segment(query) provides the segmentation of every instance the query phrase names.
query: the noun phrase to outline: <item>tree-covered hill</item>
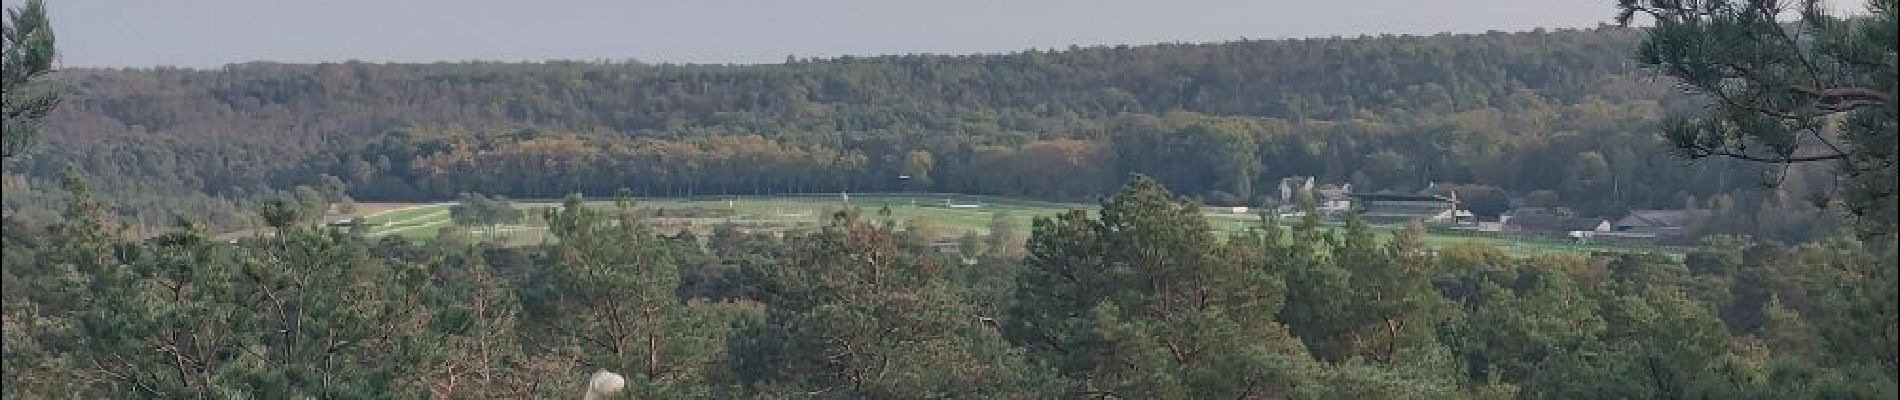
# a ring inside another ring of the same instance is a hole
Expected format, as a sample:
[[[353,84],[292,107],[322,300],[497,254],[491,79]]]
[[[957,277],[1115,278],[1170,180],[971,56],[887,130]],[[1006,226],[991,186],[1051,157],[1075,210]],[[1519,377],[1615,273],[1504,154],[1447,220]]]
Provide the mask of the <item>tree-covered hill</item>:
[[[241,64],[215,70],[168,69],[67,70],[65,103],[49,120],[45,151],[17,163],[8,184],[49,189],[69,163],[147,225],[168,223],[173,214],[210,218],[222,225],[252,202],[302,184],[368,200],[448,199],[469,190],[524,197],[554,197],[575,191],[602,196],[624,186],[644,195],[927,190],[1078,200],[1097,197],[1120,185],[1129,173],[1144,173],[1211,204],[1260,204],[1285,176],[1313,176],[1370,190],[1416,191],[1436,182],[1495,186],[1516,197],[1547,190],[1567,206],[1611,218],[1631,208],[1675,208],[1733,194],[1743,212],[1796,206],[1754,193],[1768,168],[1722,162],[1685,163],[1668,155],[1653,132],[1663,111],[1696,106],[1636,66],[1630,54],[1640,32],[1604,26],[1596,29],[1460,35],[1366,37],[1076,48],[993,55],[793,59],[773,65],[654,65],[617,63]],[[51,190],[7,200],[23,210],[50,210]]]

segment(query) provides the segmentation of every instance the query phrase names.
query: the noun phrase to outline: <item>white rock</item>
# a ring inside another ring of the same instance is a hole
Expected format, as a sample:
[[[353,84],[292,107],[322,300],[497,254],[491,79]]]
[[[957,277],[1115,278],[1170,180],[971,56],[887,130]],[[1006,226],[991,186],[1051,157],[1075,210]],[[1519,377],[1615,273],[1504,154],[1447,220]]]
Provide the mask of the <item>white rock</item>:
[[[600,370],[592,375],[589,381],[588,389],[584,398],[586,400],[595,400],[604,399],[624,389],[626,384],[625,379],[621,375],[604,370]]]

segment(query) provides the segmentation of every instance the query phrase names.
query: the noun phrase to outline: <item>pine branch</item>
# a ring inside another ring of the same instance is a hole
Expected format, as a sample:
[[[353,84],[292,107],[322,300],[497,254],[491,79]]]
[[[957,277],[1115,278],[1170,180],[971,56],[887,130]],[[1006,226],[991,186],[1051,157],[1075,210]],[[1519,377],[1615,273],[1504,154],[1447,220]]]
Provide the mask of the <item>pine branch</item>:
[[[1850,153],[1837,153],[1809,156],[1785,156],[1767,157],[1757,156],[1705,146],[1696,146],[1689,149],[1691,158],[1699,158],[1713,156],[1719,156],[1764,163],[1797,163],[1846,159],[1850,157]]]

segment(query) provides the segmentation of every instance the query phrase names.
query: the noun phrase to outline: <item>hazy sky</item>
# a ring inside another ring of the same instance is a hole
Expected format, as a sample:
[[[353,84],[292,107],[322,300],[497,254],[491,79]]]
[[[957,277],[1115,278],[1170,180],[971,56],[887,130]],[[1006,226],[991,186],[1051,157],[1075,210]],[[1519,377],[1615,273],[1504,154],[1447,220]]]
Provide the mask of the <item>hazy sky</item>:
[[[822,56],[909,53],[991,53],[1078,45],[1224,41],[1245,38],[1277,38],[1394,33],[1481,32],[1487,30],[1523,30],[1539,27],[1587,27],[1609,21],[1614,13],[1612,0],[1301,0],[1265,1],[1143,0],[682,0],[671,1],[493,0],[435,1],[393,0],[49,0],[64,66],[172,66],[211,67],[245,61],[321,62],[350,60],[408,62],[495,60],[602,59],[684,63],[757,63],[782,61],[787,55]]]

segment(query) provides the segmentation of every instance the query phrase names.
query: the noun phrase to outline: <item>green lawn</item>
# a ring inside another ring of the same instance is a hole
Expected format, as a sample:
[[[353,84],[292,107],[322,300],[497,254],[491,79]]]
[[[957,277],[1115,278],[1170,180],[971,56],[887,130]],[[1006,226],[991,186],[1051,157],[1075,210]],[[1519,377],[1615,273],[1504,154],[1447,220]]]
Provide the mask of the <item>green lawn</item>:
[[[851,195],[851,205],[861,208],[867,217],[875,218],[880,209],[889,207],[892,218],[899,221],[921,220],[930,225],[939,236],[952,237],[968,232],[986,234],[994,213],[1007,212],[1012,222],[1026,233],[1032,217],[1053,215],[1071,209],[1096,210],[1094,204],[1056,203],[986,196],[952,195]],[[723,218],[673,219],[672,226],[703,231],[719,224],[732,222],[783,229],[816,226],[822,223],[827,211],[842,208],[840,196],[736,196],[717,198],[644,198],[636,200],[638,207],[676,210],[693,208],[734,210],[734,216]],[[1544,239],[1514,239],[1466,234],[1434,233],[1427,235],[1426,242],[1434,246],[1468,243],[1491,245],[1520,256],[1561,253],[1584,254],[1601,251],[1618,252],[1670,252],[1660,248],[1580,244],[1567,241]],[[395,209],[367,216],[369,236],[376,237],[395,235],[415,239],[433,239],[449,222],[450,202]],[[528,244],[541,242],[545,229],[537,226],[470,227],[475,236],[512,244]],[[1261,225],[1258,216],[1209,212],[1209,223],[1219,232],[1235,232]],[[519,207],[533,209],[559,205],[550,201],[517,202]],[[611,201],[589,201],[589,206],[608,207]],[[1382,233],[1397,228],[1380,226]]]
[[[364,216],[362,221],[370,225],[367,231],[369,236],[376,237],[395,235],[421,239],[434,237],[440,227],[448,225],[451,203],[432,204],[404,207]]]

